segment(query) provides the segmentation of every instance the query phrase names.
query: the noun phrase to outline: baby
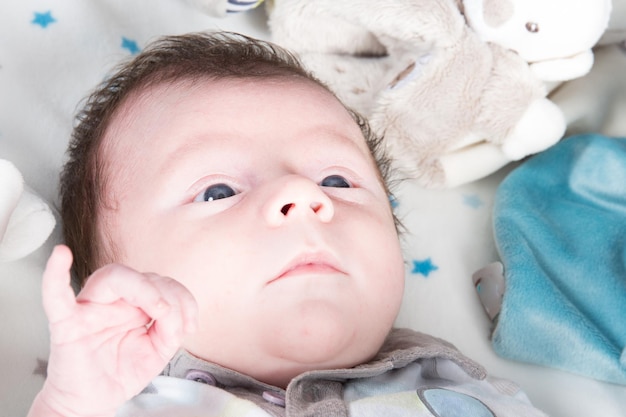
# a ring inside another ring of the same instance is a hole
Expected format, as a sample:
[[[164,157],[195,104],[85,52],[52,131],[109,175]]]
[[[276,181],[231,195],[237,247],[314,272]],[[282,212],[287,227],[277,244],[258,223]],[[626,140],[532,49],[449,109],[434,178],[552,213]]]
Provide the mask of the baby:
[[[180,35],[159,40],[121,68],[90,97],[75,129],[61,181],[63,223],[67,246],[55,247],[43,276],[43,303],[50,322],[51,342],[48,376],[28,416],[92,417],[158,415],[298,416],[389,415],[432,416],[543,416],[512,383],[487,378],[483,369],[445,342],[407,329],[392,329],[403,294],[404,268],[395,219],[389,203],[388,164],[380,144],[361,117],[348,109],[287,52],[271,44],[230,33]],[[70,286],[71,265],[82,289],[76,298]]]

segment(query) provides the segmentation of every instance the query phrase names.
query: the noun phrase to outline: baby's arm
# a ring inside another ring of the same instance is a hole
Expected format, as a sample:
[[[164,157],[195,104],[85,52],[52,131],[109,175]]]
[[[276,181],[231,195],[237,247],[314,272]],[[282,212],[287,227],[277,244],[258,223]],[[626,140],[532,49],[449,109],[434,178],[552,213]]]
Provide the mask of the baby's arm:
[[[53,252],[45,269],[42,286],[44,307],[50,324],[51,343],[47,380],[32,404],[29,417],[47,416],[78,417],[114,416],[118,407],[142,390],[164,367],[179,347],[185,334],[195,330],[197,309],[193,296],[178,282],[153,274],[143,274],[120,265],[109,265],[96,271],[76,298],[70,286],[70,270],[72,255],[68,247],[58,245]]]

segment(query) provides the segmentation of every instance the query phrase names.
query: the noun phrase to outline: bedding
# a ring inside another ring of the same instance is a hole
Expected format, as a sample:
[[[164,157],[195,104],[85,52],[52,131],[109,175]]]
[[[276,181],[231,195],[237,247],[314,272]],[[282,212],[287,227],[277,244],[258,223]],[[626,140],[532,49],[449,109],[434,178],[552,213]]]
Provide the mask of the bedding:
[[[23,175],[26,184],[51,207],[57,218],[57,179],[77,108],[88,92],[106,76],[115,63],[136,53],[151,40],[160,35],[215,29],[227,29],[266,39],[270,39],[263,7],[218,18],[209,17],[181,0],[24,0],[0,4],[0,158],[11,161]],[[613,416],[626,416],[626,386],[604,382],[553,368],[507,360],[495,354],[490,338],[494,325],[484,310],[472,281],[472,273],[501,258],[494,243],[492,220],[495,195],[501,182],[515,166],[511,165],[484,179],[452,189],[428,190],[408,181],[397,185],[394,204],[405,229],[403,240],[406,262],[406,295],[397,324],[419,330],[450,341],[466,354],[484,365],[491,374],[513,380],[521,385],[535,405],[554,417]],[[61,241],[58,219],[56,228],[41,247],[24,258],[0,264],[0,416],[19,416],[25,414],[34,396],[44,381],[48,343],[47,324],[41,305],[40,281],[43,268],[53,245]],[[614,80],[616,88],[607,87],[601,95],[582,80],[557,92],[569,122],[576,118],[576,128],[583,131],[588,125],[598,132],[610,124],[610,134],[626,136],[625,126],[616,118],[603,122],[598,115],[591,124],[584,125],[584,105],[601,103],[608,114],[624,101],[624,89],[617,88],[626,67],[624,55],[617,46],[611,45],[611,63],[616,69],[613,77],[600,77],[603,81]]]

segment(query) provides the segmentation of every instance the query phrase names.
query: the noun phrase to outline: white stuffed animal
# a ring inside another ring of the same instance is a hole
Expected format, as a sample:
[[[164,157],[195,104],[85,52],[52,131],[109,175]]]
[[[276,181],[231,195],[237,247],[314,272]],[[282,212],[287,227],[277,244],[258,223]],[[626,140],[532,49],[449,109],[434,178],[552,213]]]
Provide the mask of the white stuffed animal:
[[[0,415],[25,415],[30,403],[43,384],[46,371],[46,359],[49,353],[49,341],[48,324],[41,301],[41,279],[46,259],[53,244],[59,239],[50,237],[56,222],[49,206],[40,198],[26,188],[22,176],[16,167],[8,160],[0,159],[0,319],[0,333],[4,336],[0,337],[0,367],[8,377],[0,378]]]
[[[20,173],[12,163],[6,160],[0,159],[0,262],[8,262],[22,258],[40,247],[50,235],[55,226],[56,220],[48,205],[31,191],[24,189],[23,179]]]
[[[565,120],[559,108],[546,98],[547,87],[543,80],[563,80],[582,75],[589,70],[589,49],[604,31],[610,12],[610,0],[585,0],[564,6],[561,0],[538,2],[523,0],[499,1],[481,0],[415,0],[403,2],[384,2],[369,0],[275,0],[270,12],[269,24],[273,40],[299,53],[303,61],[348,104],[369,116],[374,129],[383,135],[401,171],[428,187],[453,186],[475,180],[493,172],[509,162],[543,150],[560,140],[565,130]],[[544,36],[542,54],[533,56],[524,46],[534,40],[531,35]],[[462,13],[465,7],[473,19],[467,21]],[[568,59],[570,54],[580,54],[578,58]],[[518,51],[528,53],[528,61]]]

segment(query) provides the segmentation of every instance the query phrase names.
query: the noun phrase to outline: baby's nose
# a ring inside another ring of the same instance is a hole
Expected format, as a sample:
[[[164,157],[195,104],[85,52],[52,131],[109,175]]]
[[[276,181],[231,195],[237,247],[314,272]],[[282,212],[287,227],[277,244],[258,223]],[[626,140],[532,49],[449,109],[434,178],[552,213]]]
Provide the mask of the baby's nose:
[[[324,193],[320,186],[308,178],[297,175],[286,175],[273,182],[268,188],[269,196],[263,208],[264,215],[269,225],[273,227],[278,227],[288,220],[299,218],[304,219],[308,218],[315,219],[325,223],[329,222],[333,218],[334,212],[333,203],[326,193]]]

